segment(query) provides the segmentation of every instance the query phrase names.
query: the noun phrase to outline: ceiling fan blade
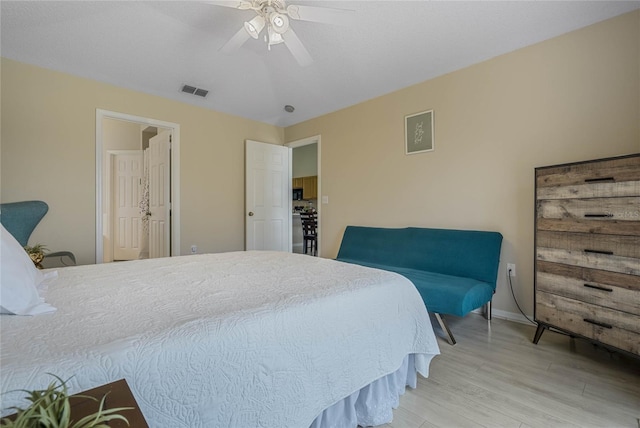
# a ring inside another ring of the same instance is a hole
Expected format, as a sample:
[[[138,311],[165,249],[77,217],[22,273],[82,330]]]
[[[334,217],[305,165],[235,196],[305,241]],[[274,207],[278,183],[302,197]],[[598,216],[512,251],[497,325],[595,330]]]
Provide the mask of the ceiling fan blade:
[[[218,6],[228,7],[242,10],[255,9],[251,1],[238,0],[232,1],[234,0],[210,0],[204,2],[206,3]]]
[[[295,4],[287,5],[286,12],[293,19],[300,20],[332,24],[347,25],[352,22],[353,10],[318,7]]]
[[[220,49],[220,51],[227,54],[231,53],[240,48],[250,37],[249,33],[245,29],[244,27],[241,27],[239,31],[228,41]]]
[[[289,30],[282,34],[285,44],[300,66],[304,67],[310,65],[313,61],[311,56],[293,29],[289,28]]]

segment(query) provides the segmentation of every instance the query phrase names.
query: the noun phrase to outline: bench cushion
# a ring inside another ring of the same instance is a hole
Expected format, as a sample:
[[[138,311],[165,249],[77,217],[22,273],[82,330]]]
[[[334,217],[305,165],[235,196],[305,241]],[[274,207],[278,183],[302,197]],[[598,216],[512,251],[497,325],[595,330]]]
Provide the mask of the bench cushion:
[[[465,230],[418,228],[414,227],[400,228],[382,228],[355,226],[347,226],[336,260],[387,270],[401,274],[413,282],[430,312],[463,316],[491,301],[496,284],[502,238],[501,234],[497,232]]]
[[[337,258],[339,260],[351,260],[423,271],[474,279],[492,284],[495,290],[502,236],[499,232],[464,230],[420,228],[412,227],[395,229],[354,226],[348,226],[345,231]]]
[[[401,274],[411,281],[419,292],[429,312],[462,316],[480,307],[492,299],[494,288],[493,284],[474,279],[442,274],[431,272],[374,263],[369,263],[358,260],[341,259],[341,261],[394,272]]]

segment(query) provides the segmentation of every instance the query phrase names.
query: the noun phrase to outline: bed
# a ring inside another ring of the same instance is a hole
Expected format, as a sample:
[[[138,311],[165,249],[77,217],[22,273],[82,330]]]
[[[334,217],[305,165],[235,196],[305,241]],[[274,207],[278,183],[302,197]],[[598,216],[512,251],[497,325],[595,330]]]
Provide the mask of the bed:
[[[200,255],[62,268],[40,293],[57,311],[34,316],[1,315],[0,323],[0,378],[3,409],[22,404],[22,394],[5,393],[12,390],[43,388],[51,379],[46,372],[68,380],[72,394],[125,377],[150,427],[308,427],[376,425],[391,421],[391,412],[407,385],[415,387],[417,373],[428,377],[429,363],[440,352],[425,306],[413,284],[400,275],[336,261],[289,253],[256,251]]]

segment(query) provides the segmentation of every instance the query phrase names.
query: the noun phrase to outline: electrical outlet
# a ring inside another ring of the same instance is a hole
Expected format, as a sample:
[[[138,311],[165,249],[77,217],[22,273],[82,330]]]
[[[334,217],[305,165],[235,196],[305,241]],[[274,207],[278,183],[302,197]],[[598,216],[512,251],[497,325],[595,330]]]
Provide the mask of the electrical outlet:
[[[197,245],[192,245],[191,248],[191,254],[196,254],[197,252]]]
[[[516,265],[512,263],[508,263],[507,266],[507,272],[509,276],[514,277],[516,276]]]

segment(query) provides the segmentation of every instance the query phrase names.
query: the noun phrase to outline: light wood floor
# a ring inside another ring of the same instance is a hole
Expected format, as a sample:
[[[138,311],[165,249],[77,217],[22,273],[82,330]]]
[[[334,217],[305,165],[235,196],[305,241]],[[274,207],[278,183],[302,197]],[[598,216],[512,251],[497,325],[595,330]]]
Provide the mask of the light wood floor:
[[[597,347],[584,340],[576,339],[546,330],[537,346],[532,343],[535,327],[494,318],[490,323],[480,315],[471,314],[464,318],[450,317],[446,319],[458,343],[453,347],[443,339],[439,340],[441,354],[431,362],[429,379],[420,378],[416,390],[409,389],[400,399],[400,407],[394,411],[394,421],[385,428],[478,427],[619,427],[640,428],[640,359],[635,359]],[[441,331],[436,327],[436,334],[441,336]]]

